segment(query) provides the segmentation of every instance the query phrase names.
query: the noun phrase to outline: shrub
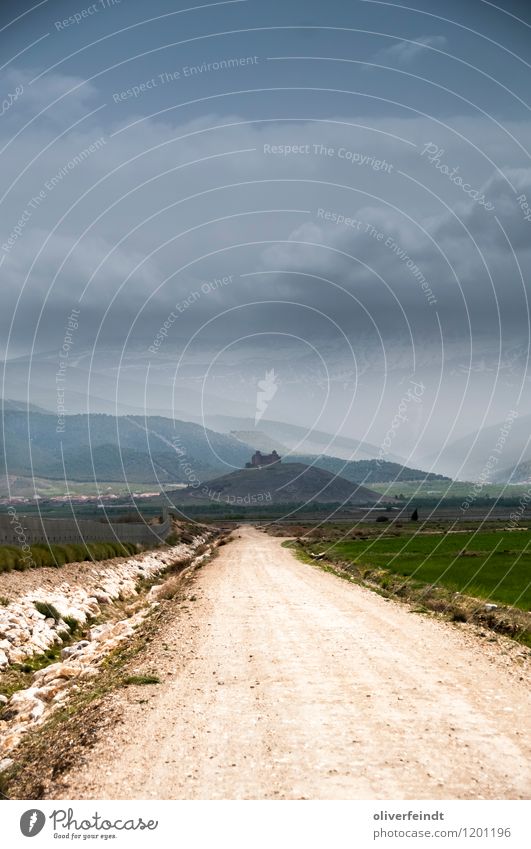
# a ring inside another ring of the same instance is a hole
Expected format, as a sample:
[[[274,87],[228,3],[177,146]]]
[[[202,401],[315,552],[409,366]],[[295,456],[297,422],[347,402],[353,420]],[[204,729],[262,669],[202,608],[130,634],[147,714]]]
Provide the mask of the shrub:
[[[37,544],[32,546],[31,547],[31,553],[33,561],[37,567],[41,567],[48,566],[52,565],[51,557],[48,548],[45,544]]]
[[[46,602],[39,601],[35,601],[34,605],[38,612],[42,614],[47,618],[52,618],[56,621],[59,621],[61,619],[61,615],[58,611],[53,605]]]
[[[169,579],[157,590],[157,599],[171,600],[177,595],[182,585],[180,577],[176,576]]]
[[[451,616],[451,620],[454,622],[467,622],[468,618],[467,613],[461,609],[454,609]]]
[[[87,556],[87,551],[86,547],[82,544],[76,543],[69,543],[62,546],[64,550],[68,563],[77,562],[81,562],[85,560]]]
[[[0,546],[0,574],[14,570],[21,571],[33,567],[58,567],[73,562],[80,562],[88,560],[96,561],[118,557],[124,557],[137,553],[138,548],[137,544],[130,542],[124,543],[116,542],[49,544],[42,542],[30,546],[30,550],[23,552],[21,548],[14,546]]]
[[[177,545],[180,541],[180,539],[178,535],[174,533],[171,533],[165,540],[166,544],[170,545],[171,546]]]
[[[66,546],[54,544],[50,546],[51,555],[54,561],[51,565],[61,566],[66,564],[68,562],[68,558],[66,550]]]
[[[109,559],[115,556],[112,544],[108,543],[88,543],[87,548],[90,554],[92,559],[97,560]]]
[[[16,567],[18,563],[23,562],[22,553],[21,549],[19,549],[13,546],[4,546],[0,551],[0,572],[7,572],[11,571]]]
[[[62,618],[64,622],[67,625],[71,632],[74,633],[81,628],[80,623],[75,617],[70,616],[66,616]]]
[[[55,567],[59,565],[56,560],[53,553],[53,549],[58,547],[56,546],[49,546],[45,543],[39,543],[31,546],[31,552],[32,558],[35,564],[40,567]]]

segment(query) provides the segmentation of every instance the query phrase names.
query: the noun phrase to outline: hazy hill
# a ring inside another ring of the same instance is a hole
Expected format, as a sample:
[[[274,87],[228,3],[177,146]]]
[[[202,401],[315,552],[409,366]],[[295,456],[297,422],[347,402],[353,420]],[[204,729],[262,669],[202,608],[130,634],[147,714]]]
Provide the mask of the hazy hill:
[[[218,431],[227,433],[234,432],[243,432],[247,441],[256,448],[259,448],[264,435],[270,439],[299,455],[317,455],[324,454],[350,460],[372,459],[378,457],[380,447],[368,442],[327,432],[267,419],[262,419],[257,432],[253,420],[224,415],[208,416],[208,423]],[[387,456],[389,461],[403,463],[402,458],[390,452]]]
[[[412,481],[451,480],[443,475],[428,472],[388,461],[379,462],[375,459],[347,460],[325,454],[315,455],[289,452],[285,445],[260,430],[247,430],[241,431],[235,430],[230,433],[243,442],[266,454],[275,450],[290,463],[302,463],[308,465],[315,465],[320,468],[339,475],[352,482],[368,484],[373,483],[384,483],[394,481]]]
[[[531,482],[531,460],[526,460],[512,467],[501,470],[493,476],[493,480],[497,483],[526,484]]]
[[[234,430],[229,433],[243,443],[253,446],[253,450],[258,450],[265,454],[270,453],[274,450],[281,455],[287,454],[289,450],[286,446],[262,431],[252,430]]]
[[[290,455],[289,461],[307,464],[312,464],[338,475],[352,482],[368,485],[372,483],[385,483],[395,481],[422,481],[451,480],[443,475],[431,473],[386,461],[379,463],[376,459],[355,461],[345,461],[339,458],[322,455],[315,457],[303,455]]]
[[[459,480],[477,480],[488,467],[488,461],[499,443],[500,451],[494,455],[497,459],[497,464],[492,470],[492,480],[499,474],[498,469],[510,470],[518,464],[531,459],[531,414],[516,418],[512,423],[501,421],[497,424],[471,433],[464,437],[449,443],[443,450],[439,459],[432,455],[426,459],[426,464],[444,472]],[[504,436],[503,430],[508,431]]]
[[[50,414],[50,410],[44,408],[28,402],[20,400],[0,399],[0,405],[2,413],[10,411],[21,412],[38,412],[46,414]]]
[[[209,481],[201,487],[167,493],[175,504],[182,504],[194,500],[204,503],[221,503],[242,505],[271,504],[297,504],[309,502],[330,503],[372,504],[379,500],[381,495],[363,486],[359,486],[341,477],[337,477],[325,470],[300,463],[282,463],[259,469],[245,469],[236,471]]]
[[[64,432],[57,433],[57,418],[49,414],[8,411],[4,413],[4,440],[0,448],[0,458],[3,474],[77,481],[188,482],[192,473],[203,479],[222,473],[229,467],[242,467],[249,458],[252,449],[231,436],[210,431],[197,424],[158,417],[116,417],[102,414],[66,416]]]

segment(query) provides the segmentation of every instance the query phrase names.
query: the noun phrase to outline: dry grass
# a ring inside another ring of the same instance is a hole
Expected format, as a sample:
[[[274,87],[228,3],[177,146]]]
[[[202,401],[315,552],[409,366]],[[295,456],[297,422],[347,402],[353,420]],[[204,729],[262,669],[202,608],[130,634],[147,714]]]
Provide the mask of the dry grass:
[[[174,575],[168,579],[157,589],[156,594],[158,600],[170,600],[176,597],[180,592],[182,584],[181,577],[178,575]]]

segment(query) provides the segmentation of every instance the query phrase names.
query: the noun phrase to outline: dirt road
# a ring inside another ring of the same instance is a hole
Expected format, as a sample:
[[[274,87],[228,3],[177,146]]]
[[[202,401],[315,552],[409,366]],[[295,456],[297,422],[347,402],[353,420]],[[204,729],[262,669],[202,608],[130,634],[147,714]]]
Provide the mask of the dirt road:
[[[159,798],[166,799],[273,798],[397,798],[529,798],[531,787],[531,707],[527,660],[458,626],[412,613],[407,608],[298,561],[277,539],[246,527],[237,539],[220,549],[219,556],[196,573],[189,603],[154,650],[153,662],[165,680],[159,686],[128,688],[122,721],[110,739],[101,740],[89,756],[89,763],[67,777],[60,794],[64,798]]]

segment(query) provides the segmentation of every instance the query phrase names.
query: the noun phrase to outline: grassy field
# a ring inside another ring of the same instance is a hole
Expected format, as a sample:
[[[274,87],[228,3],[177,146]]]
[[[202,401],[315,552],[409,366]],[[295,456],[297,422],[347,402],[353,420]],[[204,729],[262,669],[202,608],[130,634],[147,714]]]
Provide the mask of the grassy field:
[[[493,531],[450,534],[438,533],[396,536],[331,543],[328,547],[324,539],[311,547],[315,551],[326,552],[326,557],[333,560],[349,561],[359,566],[375,566],[406,577],[419,584],[434,584],[498,604],[517,607],[527,611],[531,610],[531,531],[513,532]]]
[[[471,495],[474,485],[473,483],[462,481],[441,481],[436,480],[423,482],[407,481],[400,481],[389,483],[369,483],[370,488],[391,497],[398,496],[399,500],[412,498],[412,497],[431,500],[443,498],[448,499],[465,499]],[[476,497],[477,501],[484,499],[495,499],[500,498],[517,500],[529,490],[530,484],[505,485],[499,484],[484,484]]]

